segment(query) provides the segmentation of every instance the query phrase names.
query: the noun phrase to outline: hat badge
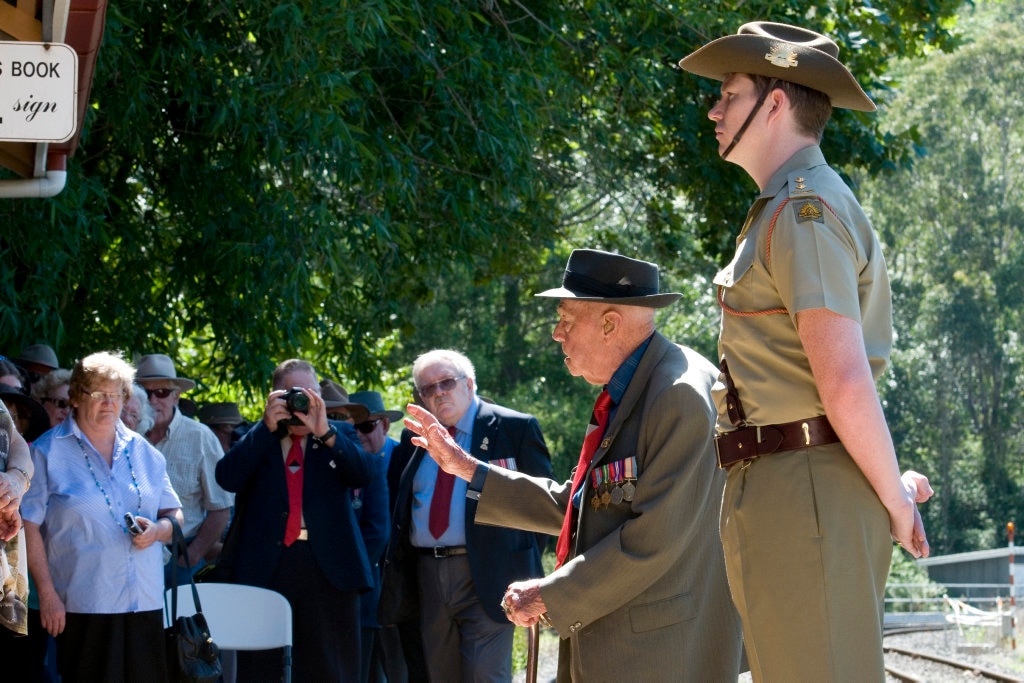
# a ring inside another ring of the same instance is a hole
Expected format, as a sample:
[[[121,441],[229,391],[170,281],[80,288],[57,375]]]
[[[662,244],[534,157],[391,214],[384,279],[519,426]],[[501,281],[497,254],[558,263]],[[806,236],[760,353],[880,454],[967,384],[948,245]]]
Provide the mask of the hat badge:
[[[782,68],[798,67],[798,54],[796,50],[791,47],[784,44],[775,44],[770,47],[770,51],[765,55],[765,59],[773,65]]]

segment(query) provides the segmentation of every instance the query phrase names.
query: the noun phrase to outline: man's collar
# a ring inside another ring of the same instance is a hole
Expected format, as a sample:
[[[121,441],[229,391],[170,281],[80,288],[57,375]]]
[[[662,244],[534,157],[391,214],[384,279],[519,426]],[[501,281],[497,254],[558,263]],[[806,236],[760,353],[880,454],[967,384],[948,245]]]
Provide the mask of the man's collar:
[[[654,335],[653,331],[622,363],[612,376],[606,387],[614,404],[618,405],[623,397],[633,377],[641,359],[646,351]]]
[[[827,164],[819,145],[810,145],[801,149],[792,156],[778,169],[774,172],[759,197],[768,198],[777,196],[785,186],[788,181],[788,176],[795,170]]]

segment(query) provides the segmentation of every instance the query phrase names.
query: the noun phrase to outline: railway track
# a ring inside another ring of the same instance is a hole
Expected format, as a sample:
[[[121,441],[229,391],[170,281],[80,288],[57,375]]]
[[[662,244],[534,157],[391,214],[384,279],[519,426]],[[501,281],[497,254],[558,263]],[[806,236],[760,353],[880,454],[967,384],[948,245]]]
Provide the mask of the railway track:
[[[1024,683],[1024,678],[980,667],[975,664],[946,657],[895,646],[887,646],[883,648],[885,653],[885,670],[889,676],[906,683],[921,683],[964,678],[966,673],[977,679],[990,680],[1011,683]],[[929,672],[925,674],[919,673],[921,660],[929,663]],[[945,676],[941,671],[949,672]]]
[[[934,683],[938,681],[962,680],[968,678],[975,680],[989,680],[1011,683],[1024,683],[1024,677],[980,666],[976,663],[901,646],[886,644],[882,647],[885,655],[885,670],[889,679],[909,683]],[[934,627],[886,629],[885,636],[907,633],[940,630]]]

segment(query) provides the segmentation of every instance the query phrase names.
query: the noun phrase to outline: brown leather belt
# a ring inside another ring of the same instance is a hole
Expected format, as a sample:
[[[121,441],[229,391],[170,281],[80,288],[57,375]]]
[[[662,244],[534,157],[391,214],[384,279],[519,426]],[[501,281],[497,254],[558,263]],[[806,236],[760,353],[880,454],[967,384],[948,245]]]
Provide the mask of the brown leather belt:
[[[715,442],[719,467],[725,469],[738,462],[778,452],[834,443],[840,441],[825,415],[781,424],[745,427],[732,431],[716,435]]]

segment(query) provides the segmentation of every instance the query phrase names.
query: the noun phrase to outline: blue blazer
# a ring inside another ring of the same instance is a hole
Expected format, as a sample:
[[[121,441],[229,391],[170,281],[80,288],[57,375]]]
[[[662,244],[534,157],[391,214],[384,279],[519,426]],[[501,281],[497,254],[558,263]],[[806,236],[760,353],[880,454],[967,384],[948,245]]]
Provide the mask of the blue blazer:
[[[334,446],[329,449],[308,438],[305,452],[303,486],[303,513],[313,555],[319,567],[333,586],[342,591],[366,591],[374,585],[373,571],[352,506],[352,489],[363,487],[384,476],[384,460],[363,450],[353,427],[347,423],[331,422],[339,430]],[[282,551],[289,506],[285,471],[279,436],[260,422],[240,439],[216,465],[216,480],[225,489],[238,494],[237,513],[233,524],[239,524],[236,554],[232,564],[232,581],[267,588]]]
[[[465,518],[468,557],[476,594],[487,614],[498,623],[508,623],[500,604],[508,585],[514,581],[543,576],[541,557],[546,536],[519,530],[475,523],[477,502],[467,496]],[[552,476],[551,460],[536,417],[482,401],[473,425],[471,455],[482,461],[515,459],[516,471],[546,479]],[[418,584],[416,579],[417,555],[410,541],[413,478],[424,457],[429,457],[424,449],[411,445],[412,431],[405,430],[392,455],[392,468],[402,467],[395,498],[387,560],[402,577],[405,592],[401,598],[406,604],[395,613],[406,614],[417,609],[418,596],[411,593]],[[385,624],[402,620],[381,612]],[[385,571],[383,591],[387,592],[389,572]]]

